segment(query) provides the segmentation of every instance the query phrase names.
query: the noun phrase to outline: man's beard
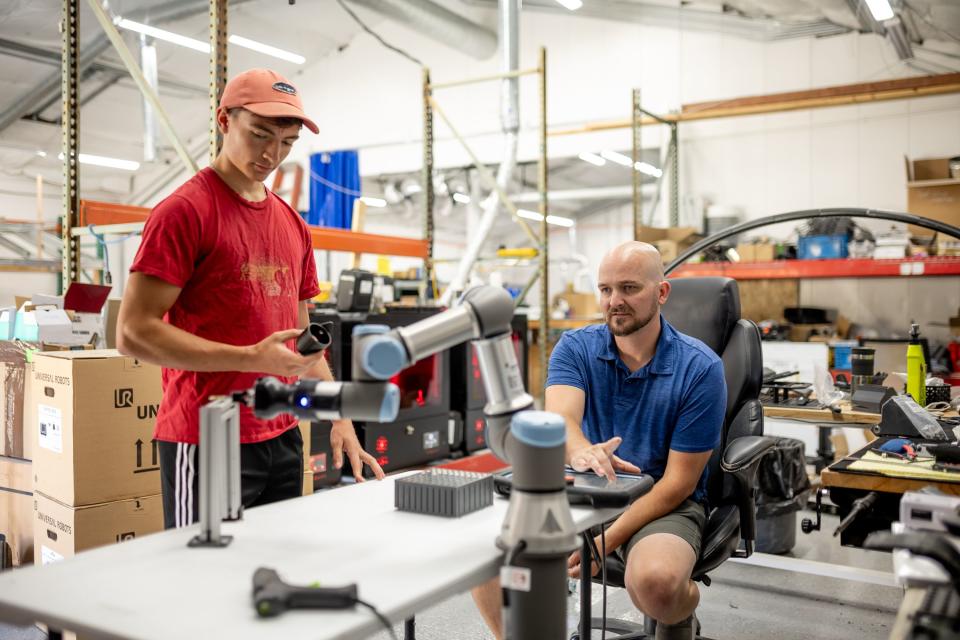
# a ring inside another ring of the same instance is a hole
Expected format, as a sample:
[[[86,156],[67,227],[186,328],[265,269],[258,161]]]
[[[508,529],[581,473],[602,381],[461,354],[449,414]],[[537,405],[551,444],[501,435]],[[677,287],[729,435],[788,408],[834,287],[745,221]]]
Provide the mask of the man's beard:
[[[632,311],[629,307],[621,307],[615,310],[610,310],[607,314],[606,323],[611,333],[615,336],[620,337],[627,336],[647,326],[659,312],[659,306],[655,300],[645,314],[638,315],[634,313],[630,316],[617,316],[615,319],[611,314],[615,312]]]

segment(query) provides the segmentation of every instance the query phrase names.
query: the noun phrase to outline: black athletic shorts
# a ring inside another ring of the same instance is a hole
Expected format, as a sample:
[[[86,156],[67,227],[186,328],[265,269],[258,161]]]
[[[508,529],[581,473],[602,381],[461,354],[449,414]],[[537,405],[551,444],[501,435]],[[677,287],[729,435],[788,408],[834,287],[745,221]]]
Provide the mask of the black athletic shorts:
[[[301,496],[303,477],[303,443],[300,431],[296,426],[274,438],[266,441],[241,445],[241,491],[243,508],[248,508]],[[198,445],[182,443],[158,441],[165,529],[187,526],[199,520],[199,458],[197,454]]]

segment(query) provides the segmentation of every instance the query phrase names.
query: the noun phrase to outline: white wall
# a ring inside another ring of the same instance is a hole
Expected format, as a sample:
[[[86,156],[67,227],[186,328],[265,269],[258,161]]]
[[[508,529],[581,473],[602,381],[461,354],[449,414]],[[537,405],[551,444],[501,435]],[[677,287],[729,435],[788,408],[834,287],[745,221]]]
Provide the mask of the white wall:
[[[630,88],[641,87],[646,108],[665,113],[692,102],[887,79],[915,74],[898,62],[891,48],[877,36],[853,34],[826,38],[762,43],[729,36],[532,12],[522,17],[520,67],[535,67],[538,46],[548,48],[548,106],[550,127],[624,118],[629,114]],[[903,157],[952,156],[960,151],[960,95],[689,123],[681,125],[681,201],[713,202],[740,208],[747,219],[799,209],[828,206],[854,206],[904,210],[906,203]],[[341,55],[329,57],[304,73],[305,100],[322,125],[317,143],[324,148],[359,147],[364,175],[419,169],[421,162],[421,76],[418,68],[361,33]],[[440,103],[483,160],[496,163],[500,156],[496,84],[439,92]],[[480,63],[386,21],[375,25],[383,37],[426,61],[435,82],[496,72],[497,59]],[[604,251],[629,237],[629,206],[580,219],[577,251],[587,255],[593,269]],[[550,138],[548,151],[552,157],[571,156],[581,151],[630,147],[628,129],[601,133]],[[521,83],[522,159],[536,158],[536,81],[528,78]],[[436,160],[438,166],[465,165],[469,160],[438,118]],[[645,147],[658,147],[666,142],[666,128],[648,127],[642,133]],[[788,238],[795,224],[756,232]],[[682,219],[696,222],[702,212],[686,206]],[[654,223],[666,224],[665,207],[661,205]],[[562,286],[563,277],[554,277],[552,289]],[[517,230],[513,241],[519,244],[523,235]],[[320,149],[302,148],[303,156]]]

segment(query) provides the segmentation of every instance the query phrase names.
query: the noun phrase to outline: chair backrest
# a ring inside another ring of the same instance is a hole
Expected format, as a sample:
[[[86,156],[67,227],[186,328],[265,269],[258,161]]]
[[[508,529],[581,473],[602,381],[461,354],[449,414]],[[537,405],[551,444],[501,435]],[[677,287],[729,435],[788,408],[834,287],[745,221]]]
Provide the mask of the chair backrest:
[[[739,289],[735,280],[721,277],[671,278],[671,292],[662,312],[667,321],[679,331],[702,341],[722,358],[727,388],[727,402],[720,447],[714,451],[708,466],[708,500],[713,507],[722,504],[725,492],[724,475],[720,467],[721,455],[729,440],[745,435],[761,435],[763,431],[762,410],[758,398],[762,381],[762,357],[759,331],[754,323],[740,318],[740,302]]]

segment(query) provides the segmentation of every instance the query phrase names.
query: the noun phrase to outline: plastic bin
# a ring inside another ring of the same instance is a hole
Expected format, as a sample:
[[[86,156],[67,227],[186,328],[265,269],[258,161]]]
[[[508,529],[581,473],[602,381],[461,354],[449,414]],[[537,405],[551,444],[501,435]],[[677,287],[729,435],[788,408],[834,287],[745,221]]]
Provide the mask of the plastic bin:
[[[818,235],[816,236],[803,236],[798,239],[798,259],[827,259],[846,258],[848,255],[848,235]]]

